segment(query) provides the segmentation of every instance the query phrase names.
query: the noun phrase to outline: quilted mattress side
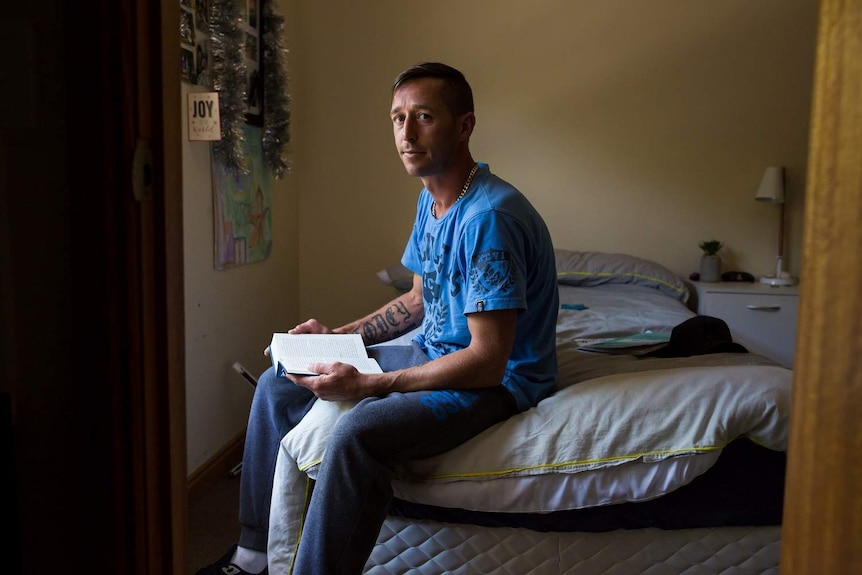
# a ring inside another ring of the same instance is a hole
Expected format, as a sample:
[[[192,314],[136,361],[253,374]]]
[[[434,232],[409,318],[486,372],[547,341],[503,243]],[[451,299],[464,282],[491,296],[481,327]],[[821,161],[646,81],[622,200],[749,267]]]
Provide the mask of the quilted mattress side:
[[[648,529],[622,530],[598,533],[568,532],[539,532],[521,528],[501,527],[495,528],[388,517],[364,572],[369,575],[422,574],[427,575],[457,574],[542,575],[625,575],[636,573],[647,575],[756,574],[777,575],[780,553],[780,527],[720,527],[676,530]]]

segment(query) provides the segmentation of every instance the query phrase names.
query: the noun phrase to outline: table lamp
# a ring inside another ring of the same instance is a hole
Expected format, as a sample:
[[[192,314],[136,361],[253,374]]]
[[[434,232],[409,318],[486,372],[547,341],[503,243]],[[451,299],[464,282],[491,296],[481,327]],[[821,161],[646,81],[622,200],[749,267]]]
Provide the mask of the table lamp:
[[[785,212],[784,208],[785,198],[784,168],[772,166],[766,168],[755,199],[764,202],[778,204],[780,208],[780,218],[779,222],[776,265],[775,276],[761,276],[760,283],[776,287],[796,285],[797,281],[788,272],[783,270],[784,225],[785,217]]]

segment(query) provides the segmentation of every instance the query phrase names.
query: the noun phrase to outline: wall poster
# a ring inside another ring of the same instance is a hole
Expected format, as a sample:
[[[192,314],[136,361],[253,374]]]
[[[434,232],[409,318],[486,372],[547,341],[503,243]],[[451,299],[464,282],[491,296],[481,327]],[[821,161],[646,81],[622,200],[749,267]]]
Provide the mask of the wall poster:
[[[226,168],[213,157],[214,252],[214,266],[217,271],[265,260],[271,251],[272,238],[271,178],[263,163],[262,128],[246,124],[244,130],[243,153],[248,162],[248,173],[244,174]]]

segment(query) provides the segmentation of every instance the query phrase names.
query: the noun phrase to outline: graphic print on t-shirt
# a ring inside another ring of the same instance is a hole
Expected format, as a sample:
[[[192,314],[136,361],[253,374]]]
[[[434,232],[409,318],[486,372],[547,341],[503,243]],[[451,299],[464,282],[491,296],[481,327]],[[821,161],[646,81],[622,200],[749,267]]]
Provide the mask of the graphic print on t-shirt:
[[[423,272],[423,294],[425,317],[424,331],[426,340],[436,341],[443,331],[449,316],[449,297],[444,303],[440,296],[445,284],[451,283],[454,279],[444,280],[449,258],[451,254],[451,246],[443,245],[437,248],[436,244],[437,238],[431,234],[426,234],[423,250],[420,255]]]
[[[491,292],[504,291],[515,283],[516,268],[511,265],[510,253],[502,250],[487,250],[474,256],[472,261],[473,265],[470,270],[470,277],[471,287],[478,296],[483,296]]]
[[[420,398],[420,402],[426,407],[430,409],[435,419],[442,421],[448,418],[449,415],[457,413],[468,408],[476,401],[478,394],[464,390],[436,390]]]

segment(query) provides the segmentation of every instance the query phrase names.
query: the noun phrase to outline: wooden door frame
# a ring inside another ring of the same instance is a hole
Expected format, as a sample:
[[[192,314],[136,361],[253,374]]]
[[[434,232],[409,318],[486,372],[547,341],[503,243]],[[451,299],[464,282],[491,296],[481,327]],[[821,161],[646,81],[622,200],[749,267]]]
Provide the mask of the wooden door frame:
[[[150,195],[137,195],[126,219],[128,248],[126,272],[131,279],[129,293],[130,366],[131,430],[134,543],[134,574],[187,573],[188,515],[186,443],[185,356],[182,205],[181,92],[179,35],[179,5],[177,0],[132,0],[123,19],[128,38],[122,58],[126,73],[123,107],[128,123],[125,131],[128,162],[134,158],[136,149],[149,149],[152,155]]]
[[[819,7],[818,36],[808,163],[798,331],[782,537],[781,575],[862,573],[862,497],[858,491],[862,481],[862,367],[862,339],[859,335],[862,302],[856,293],[862,280],[862,112],[862,59],[862,3],[858,0],[822,0]]]

